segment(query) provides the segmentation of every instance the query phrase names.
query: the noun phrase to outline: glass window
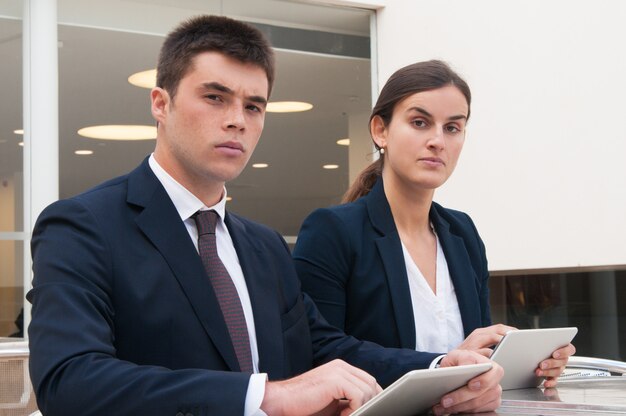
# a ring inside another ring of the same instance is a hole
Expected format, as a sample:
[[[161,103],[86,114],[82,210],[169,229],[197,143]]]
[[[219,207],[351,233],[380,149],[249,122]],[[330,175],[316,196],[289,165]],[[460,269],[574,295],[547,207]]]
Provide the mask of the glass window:
[[[18,1],[0,1],[0,63],[0,89],[2,96],[0,111],[0,337],[11,336],[21,336],[21,311],[23,304],[23,246],[25,237],[23,222],[23,152],[22,111],[22,3]]]
[[[124,2],[90,2],[88,7],[82,2],[74,0],[59,0],[60,198],[69,197],[112,177],[126,173],[139,164],[154,148],[154,140],[130,141],[92,139],[76,134],[79,129],[90,126],[108,124],[134,124],[154,126],[149,107],[149,90],[131,85],[127,79],[132,74],[154,68],[159,49],[165,34],[185,18],[202,13],[222,14],[247,21],[266,33],[277,51],[277,77],[270,101],[302,101],[314,105],[309,111],[286,113],[268,113],[262,138],[248,166],[241,176],[226,186],[230,197],[229,210],[271,226],[293,241],[304,217],[316,208],[338,203],[350,183],[351,159],[359,171],[367,162],[372,150],[366,123],[371,107],[369,20],[371,13],[363,10],[325,7],[295,2],[264,0],[252,3],[243,1],[207,2],[200,9],[195,1],[139,1],[130,6]],[[350,146],[336,144],[339,139],[352,139]]]
[[[491,301],[493,321],[505,323],[520,328],[536,328],[570,326],[577,326],[579,331],[573,342],[577,349],[577,355],[611,359],[626,361],[626,303],[622,301],[626,293],[626,271],[607,270],[590,272],[500,276],[492,276],[491,281]]]
[[[20,3],[18,2],[0,2],[0,62],[0,90],[3,95],[0,114],[0,233],[22,231],[23,199],[23,165],[22,102],[22,21],[16,16],[9,17],[1,15],[11,11],[6,3]]]

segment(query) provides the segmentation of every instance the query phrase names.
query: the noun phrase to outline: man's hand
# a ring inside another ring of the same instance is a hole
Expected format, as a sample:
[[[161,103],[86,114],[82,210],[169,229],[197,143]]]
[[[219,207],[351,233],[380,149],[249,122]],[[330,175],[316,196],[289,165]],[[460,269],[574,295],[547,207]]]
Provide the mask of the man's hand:
[[[538,377],[546,377],[544,383],[544,387],[549,388],[555,387],[557,384],[557,379],[564,370],[570,356],[576,353],[576,349],[571,343],[566,346],[556,350],[553,352],[552,357],[541,362],[535,372]]]
[[[287,415],[292,416],[309,415],[317,413],[321,415],[349,415],[382,390],[373,377],[367,373],[340,360],[335,360],[309,371],[299,376],[283,381],[267,383],[261,409],[270,416],[280,416]]]
[[[433,406],[433,412],[437,415],[456,413],[472,413],[494,411],[500,406],[502,390],[499,383],[504,374],[503,368],[493,361],[493,368],[469,381],[468,384],[458,389],[443,396],[439,404]],[[444,357],[441,362],[441,367],[446,367],[491,362],[490,360],[477,352],[465,350],[453,350]]]
[[[487,357],[491,356],[492,351],[489,347],[496,345],[506,333],[517,328],[501,324],[491,325],[492,326],[476,329],[456,348],[458,349],[475,351]]]

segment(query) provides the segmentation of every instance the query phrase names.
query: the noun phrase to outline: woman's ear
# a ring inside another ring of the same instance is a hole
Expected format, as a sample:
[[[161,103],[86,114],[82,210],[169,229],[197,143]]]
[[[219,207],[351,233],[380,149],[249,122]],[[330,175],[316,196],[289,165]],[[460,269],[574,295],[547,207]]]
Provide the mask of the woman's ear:
[[[374,142],[378,148],[385,148],[387,144],[387,127],[382,119],[379,115],[375,115],[372,119],[370,123],[370,133],[372,138]]]
[[[159,87],[154,87],[151,92],[151,112],[154,119],[159,123],[163,123],[165,120],[170,107],[170,98],[168,93],[166,90]]]

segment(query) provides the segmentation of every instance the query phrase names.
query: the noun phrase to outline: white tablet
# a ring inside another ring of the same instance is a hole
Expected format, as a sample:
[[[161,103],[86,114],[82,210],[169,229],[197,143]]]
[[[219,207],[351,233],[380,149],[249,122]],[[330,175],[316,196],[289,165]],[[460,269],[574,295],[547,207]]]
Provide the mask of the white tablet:
[[[555,350],[569,344],[577,333],[577,327],[566,327],[560,328],[514,330],[507,333],[496,346],[491,356],[492,360],[504,368],[504,376],[500,384],[504,390],[534,387],[539,386],[543,380],[543,377],[536,377],[534,373],[540,362],[550,357]]]
[[[474,377],[492,368],[492,363],[482,363],[469,365],[434,369],[414,370],[407,373],[353,413],[352,416],[378,416],[382,415],[409,416],[415,415],[428,410],[440,401],[441,397],[447,393],[457,389],[468,383]]]

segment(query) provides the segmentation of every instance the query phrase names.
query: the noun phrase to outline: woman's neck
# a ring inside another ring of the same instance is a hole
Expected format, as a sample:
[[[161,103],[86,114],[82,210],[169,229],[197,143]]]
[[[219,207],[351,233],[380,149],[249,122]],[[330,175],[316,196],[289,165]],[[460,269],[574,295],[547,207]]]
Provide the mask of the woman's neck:
[[[391,174],[385,169],[383,173],[384,190],[398,231],[402,234],[431,233],[429,217],[429,213],[434,193],[434,189],[425,189],[412,186],[399,178],[395,175]]]

